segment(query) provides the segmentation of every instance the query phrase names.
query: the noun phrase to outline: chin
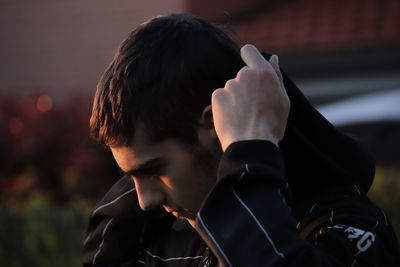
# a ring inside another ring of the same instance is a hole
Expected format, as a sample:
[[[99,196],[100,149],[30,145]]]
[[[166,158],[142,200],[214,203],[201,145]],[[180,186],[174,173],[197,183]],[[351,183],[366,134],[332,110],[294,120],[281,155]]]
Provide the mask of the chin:
[[[193,227],[193,229],[196,223],[196,216],[192,216],[190,213],[190,215],[188,214],[184,214],[187,216],[183,216],[179,218],[185,220]]]
[[[184,220],[187,221],[193,228],[196,223],[196,217],[197,216],[193,215],[197,213],[194,213],[185,209],[174,212],[171,213],[177,218],[181,220]]]

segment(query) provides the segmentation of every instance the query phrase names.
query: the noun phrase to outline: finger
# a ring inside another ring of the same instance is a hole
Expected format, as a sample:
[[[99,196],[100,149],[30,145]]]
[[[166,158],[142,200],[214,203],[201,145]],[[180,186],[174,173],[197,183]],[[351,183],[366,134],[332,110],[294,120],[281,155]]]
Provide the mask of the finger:
[[[224,103],[225,102],[227,97],[227,93],[224,88],[219,88],[215,90],[214,91],[211,96],[211,105],[213,109],[214,107],[220,103]]]
[[[230,90],[236,87],[236,81],[235,79],[231,79],[229,80],[225,83],[225,84],[223,89],[228,90]]]
[[[213,117],[214,122],[218,121],[218,117],[222,114],[221,112],[221,108],[228,105],[229,101],[229,95],[224,88],[219,88],[215,90],[214,91],[211,96],[211,106]]]
[[[277,55],[274,54],[270,57],[269,62],[272,66],[279,77],[278,71],[279,73],[279,66],[278,59]]]
[[[279,60],[277,54],[276,56],[275,54],[271,56],[269,60],[270,63],[274,69],[281,83],[282,87],[284,87],[283,78],[282,74],[281,73],[278,61]]]
[[[246,79],[250,80],[254,80],[256,79],[256,75],[254,70],[247,66],[245,66],[241,68],[237,74],[236,78],[235,79],[239,81],[242,80]]]
[[[246,65],[253,69],[259,70],[262,69],[270,68],[270,63],[266,60],[255,46],[249,44],[245,44],[241,49],[241,56]]]

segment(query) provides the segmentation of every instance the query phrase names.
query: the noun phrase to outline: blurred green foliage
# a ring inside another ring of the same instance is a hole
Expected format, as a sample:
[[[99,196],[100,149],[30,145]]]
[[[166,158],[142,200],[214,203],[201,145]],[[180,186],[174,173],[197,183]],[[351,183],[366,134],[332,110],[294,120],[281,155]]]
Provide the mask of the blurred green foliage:
[[[0,94],[0,237],[0,266],[14,267],[21,266],[45,267],[50,266],[81,266],[81,250],[90,210],[106,191],[120,176],[119,172],[110,153],[90,138],[88,128],[91,104],[91,96],[80,96],[61,103],[54,102],[50,96],[42,95],[21,96],[15,95],[4,95]]]
[[[10,267],[36,266],[41,267],[51,266],[64,267],[68,267],[81,266],[81,251],[86,227],[91,205],[84,200],[76,199],[63,206],[52,203],[42,195],[37,194],[31,197],[21,206],[10,201],[1,203],[0,208],[0,265]]]
[[[368,196],[380,207],[385,211],[389,218],[396,232],[398,239],[400,236],[400,169],[397,167],[391,167],[377,166],[374,182],[369,192]]]

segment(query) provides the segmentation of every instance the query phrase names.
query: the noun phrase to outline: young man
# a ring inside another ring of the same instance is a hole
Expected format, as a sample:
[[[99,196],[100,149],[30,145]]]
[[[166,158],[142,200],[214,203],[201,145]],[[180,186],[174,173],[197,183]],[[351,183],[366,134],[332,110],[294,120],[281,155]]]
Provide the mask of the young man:
[[[254,46],[246,45],[241,48],[222,30],[201,19],[181,14],[174,14],[155,18],[136,28],[121,45],[112,62],[103,75],[97,89],[90,126],[94,137],[110,148],[117,163],[126,175],[116,183],[92,213],[84,249],[84,266],[355,266],[399,266],[397,240],[385,214],[365,197],[374,177],[374,166],[369,155],[358,142],[340,133],[313,108],[291,81],[280,72],[277,55],[261,54]]]

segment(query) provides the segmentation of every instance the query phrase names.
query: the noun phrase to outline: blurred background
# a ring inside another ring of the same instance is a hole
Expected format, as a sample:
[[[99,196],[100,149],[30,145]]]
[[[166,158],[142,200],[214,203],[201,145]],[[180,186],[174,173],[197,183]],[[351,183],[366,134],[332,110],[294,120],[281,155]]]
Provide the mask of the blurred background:
[[[260,49],[278,54],[281,65],[322,113],[342,130],[365,141],[369,146],[377,161],[376,179],[369,195],[385,209],[396,229],[400,234],[400,1],[396,0],[279,0],[123,0],[117,1],[95,0],[78,1],[44,0],[29,1],[15,0],[0,0],[0,226],[0,266],[80,266],[81,246],[90,211],[105,192],[121,176],[109,152],[90,139],[87,127],[96,83],[111,59],[118,45],[127,34],[139,24],[153,16],[174,12],[188,12],[233,28],[242,43],[253,43]]]

